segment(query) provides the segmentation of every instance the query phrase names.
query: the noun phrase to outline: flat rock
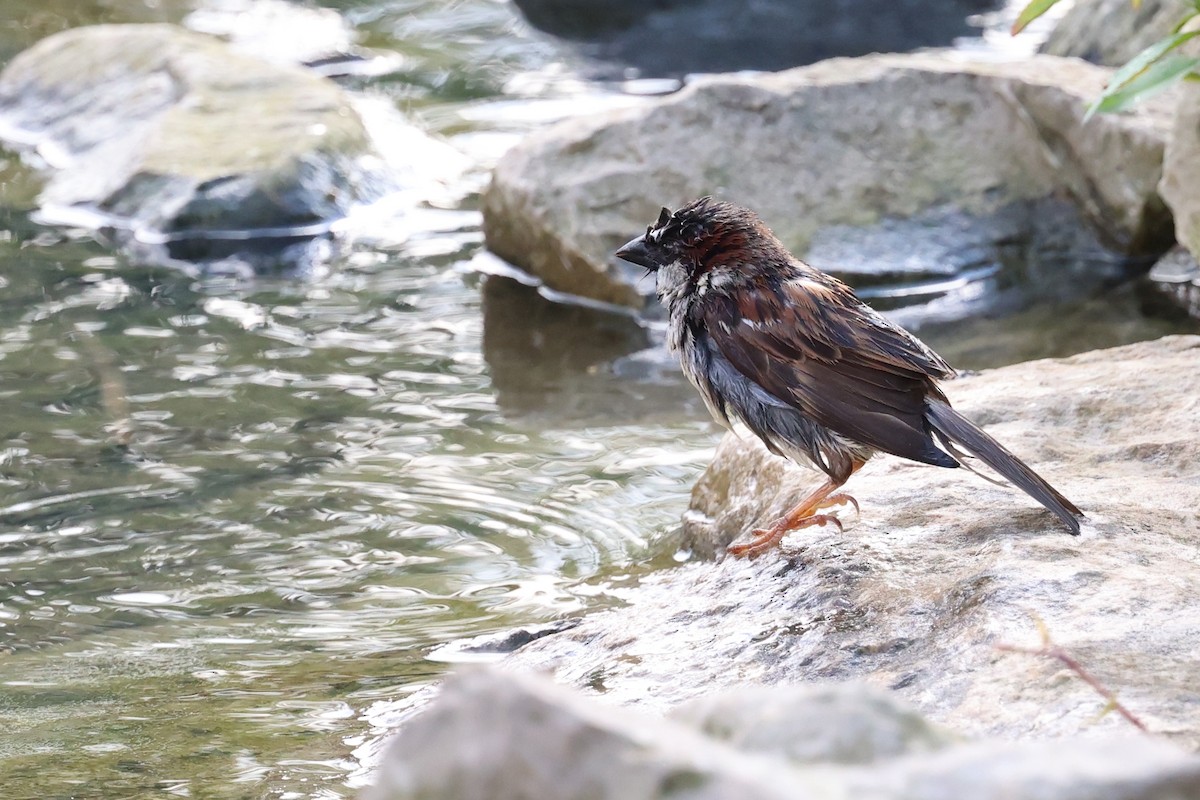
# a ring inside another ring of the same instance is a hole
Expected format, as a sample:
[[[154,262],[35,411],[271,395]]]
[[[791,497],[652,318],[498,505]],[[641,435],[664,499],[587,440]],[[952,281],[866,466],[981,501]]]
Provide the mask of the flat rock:
[[[609,708],[536,677],[476,671],[452,677],[429,708],[406,724],[387,749],[373,786],[363,800],[518,800],[656,800],[668,798],[727,800],[846,798],[934,800],[965,797],[995,799],[1038,797],[1044,800],[1177,800],[1200,797],[1200,759],[1144,735],[1046,742],[949,744],[933,751],[880,752],[865,762],[846,765],[835,760],[797,764],[771,753],[738,748],[677,721],[657,719],[628,710]],[[874,736],[876,724],[888,729],[897,713],[912,715],[892,700],[857,685],[804,694],[775,688],[729,697],[715,696],[712,708],[761,718],[783,708],[850,739]],[[803,747],[800,727],[789,731],[773,729],[783,745]],[[828,705],[829,690],[843,701]]]
[[[1193,748],[1200,747],[1200,677],[1195,650],[1200,631],[1200,337],[1169,337],[1158,341],[1007,367],[947,383],[950,400],[1059,488],[1088,514],[1082,536],[1071,537],[1054,517],[1015,489],[988,483],[964,470],[938,469],[883,456],[868,464],[847,486],[862,505],[861,519],[841,533],[832,527],[806,529],[787,537],[782,550],[753,560],[706,561],[742,532],[771,521],[820,477],[765,452],[754,438],[726,437],[695,489],[684,522],[685,545],[695,556],[691,563],[653,574],[627,593],[627,606],[590,615],[569,631],[539,639],[508,657],[512,667],[552,670],[562,683],[590,687],[611,701],[665,709],[719,688],[748,682],[772,684],[855,679],[894,689],[928,718],[965,734],[1023,739],[1120,729],[1129,725],[1115,713],[1096,719],[1106,702],[1056,660],[998,650],[995,645],[1039,646],[1039,626],[1103,682],[1153,731]]]
[[[78,28],[48,37],[16,57],[0,75],[0,135],[9,142],[31,147],[52,170],[38,201],[47,219],[110,225],[146,240],[236,231],[318,229],[345,215],[352,206],[374,200],[393,188],[390,174],[348,96],[336,84],[295,67],[274,65],[238,53],[221,41],[168,25],[115,25]]]
[[[778,74],[721,76],[699,80],[674,95],[630,109],[570,120],[527,138],[500,160],[482,203],[487,244],[497,255],[534,274],[552,289],[640,308],[652,291],[652,281],[638,281],[642,272],[615,261],[611,252],[654,220],[661,205],[672,207],[709,192],[756,209],[790,249],[803,257],[818,231],[832,225],[868,226],[889,218],[908,218],[932,208],[952,208],[968,214],[989,214],[1016,203],[1068,196],[1116,248],[1128,252],[1165,249],[1170,240],[1170,216],[1157,193],[1165,143],[1171,124],[1172,96],[1160,96],[1129,114],[1101,115],[1083,125],[1086,106],[1101,91],[1109,72],[1077,60],[1041,56],[1015,63],[971,63],[946,52],[831,60]]]

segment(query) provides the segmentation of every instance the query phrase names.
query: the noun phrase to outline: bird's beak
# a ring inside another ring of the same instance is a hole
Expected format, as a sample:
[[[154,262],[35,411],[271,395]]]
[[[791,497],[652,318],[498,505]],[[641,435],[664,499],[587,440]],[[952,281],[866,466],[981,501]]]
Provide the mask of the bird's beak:
[[[646,246],[644,234],[626,243],[616,251],[615,255],[619,258],[652,271],[656,270],[659,266],[653,259]]]

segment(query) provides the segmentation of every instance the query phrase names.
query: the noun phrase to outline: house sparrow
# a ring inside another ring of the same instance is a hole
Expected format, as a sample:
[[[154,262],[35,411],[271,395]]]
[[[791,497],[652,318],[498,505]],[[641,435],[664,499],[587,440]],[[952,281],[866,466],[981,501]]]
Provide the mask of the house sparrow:
[[[847,285],[792,256],[753,211],[705,196],[673,213],[664,208],[656,222],[617,251],[616,256],[656,274],[656,292],[669,313],[669,344],[715,418],[728,427],[735,418],[756,434],[773,454],[816,464],[829,478],[773,525],[729,546],[734,555],[756,555],[778,544],[790,530],[828,522],[841,526],[836,517],[818,512],[838,503],[858,503],[837,490],[874,454],[882,452],[941,467],[959,467],[965,449],[1056,514],[1074,535],[1080,533],[1080,510],[995,440],[953,409],[935,381],[953,375],[952,367],[919,340],[860,301]]]

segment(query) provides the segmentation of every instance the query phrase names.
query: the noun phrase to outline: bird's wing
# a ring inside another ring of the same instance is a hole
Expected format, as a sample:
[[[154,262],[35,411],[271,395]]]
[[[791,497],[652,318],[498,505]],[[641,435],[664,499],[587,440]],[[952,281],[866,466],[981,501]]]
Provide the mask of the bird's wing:
[[[950,367],[922,343],[860,302],[849,288],[828,276],[804,276],[777,284],[762,278],[755,293],[708,292],[694,308],[716,348],[736,369],[771,394],[835,433],[882,451],[923,462],[951,466],[956,463],[934,445],[923,416],[926,394],[938,392],[931,379],[953,374]]]

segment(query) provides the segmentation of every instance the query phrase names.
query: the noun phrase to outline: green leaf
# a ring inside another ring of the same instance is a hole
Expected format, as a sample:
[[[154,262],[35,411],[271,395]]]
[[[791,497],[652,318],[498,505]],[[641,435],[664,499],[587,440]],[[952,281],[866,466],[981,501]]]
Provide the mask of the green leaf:
[[[1032,0],[1020,13],[1011,30],[1011,35],[1016,35],[1022,30],[1031,22],[1041,16],[1060,0]]]
[[[1105,90],[1106,94],[1119,90],[1144,71],[1153,63],[1158,61],[1167,53],[1200,34],[1200,30],[1195,32],[1181,33],[1167,37],[1149,46],[1139,53],[1114,73]]]
[[[1176,34],[1183,30],[1186,25],[1200,13],[1200,0],[1194,0],[1193,4],[1196,10],[1190,13],[1185,14],[1172,28],[1171,33]]]
[[[1138,101],[1146,99],[1170,87],[1172,83],[1182,78],[1200,65],[1200,57],[1189,57],[1178,53],[1154,63],[1138,75],[1119,87],[1111,86],[1090,106],[1084,118],[1085,122],[1098,112],[1114,112],[1122,110]]]

